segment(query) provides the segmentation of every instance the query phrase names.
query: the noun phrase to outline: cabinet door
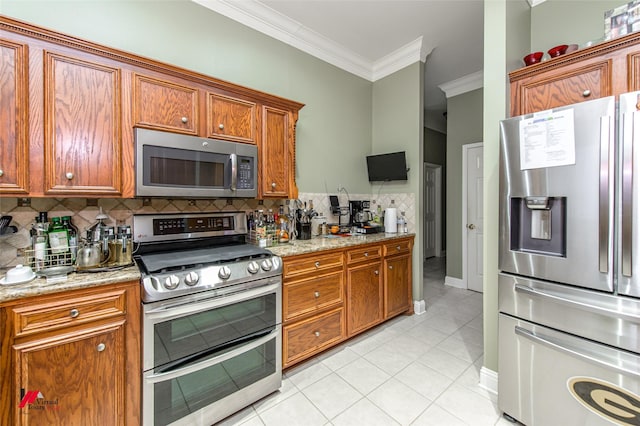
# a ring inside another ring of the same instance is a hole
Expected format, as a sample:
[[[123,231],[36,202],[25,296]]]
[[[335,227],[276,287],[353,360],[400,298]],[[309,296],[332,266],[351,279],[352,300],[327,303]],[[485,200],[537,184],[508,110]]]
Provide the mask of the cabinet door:
[[[124,320],[72,333],[55,335],[13,346],[15,363],[16,387],[13,391],[16,410],[15,425],[125,425],[125,371],[126,361]]]
[[[400,256],[393,258],[384,260],[384,282],[385,304],[385,319],[411,309],[411,281],[410,256]]]
[[[121,77],[119,69],[96,62],[65,56],[50,52],[45,52],[44,111],[45,138],[44,142],[45,164],[45,195],[106,195],[119,196],[121,191]]]
[[[136,126],[171,132],[198,135],[198,89],[175,83],[135,74],[134,79],[133,109],[134,125]]]
[[[361,265],[349,268],[347,272],[347,299],[348,321],[347,320],[348,337],[356,334],[382,321],[383,317],[383,286],[380,261]]]
[[[16,43],[5,40],[0,40],[0,194],[28,194],[29,159],[27,131],[28,71],[28,45]]]
[[[286,111],[264,106],[262,110],[262,138],[259,152],[260,156],[259,160],[261,179],[261,197],[289,198],[290,161],[289,118],[289,113]]]
[[[587,64],[570,65],[539,74],[527,81],[523,81],[518,84],[515,95],[520,97],[519,102],[514,102],[512,113],[516,115],[526,114],[608,96],[612,94],[612,83],[610,78],[612,67],[611,60],[601,60]]]
[[[256,103],[223,95],[214,93],[209,93],[208,98],[208,106],[207,121],[208,137],[239,142],[255,144],[256,120]]]

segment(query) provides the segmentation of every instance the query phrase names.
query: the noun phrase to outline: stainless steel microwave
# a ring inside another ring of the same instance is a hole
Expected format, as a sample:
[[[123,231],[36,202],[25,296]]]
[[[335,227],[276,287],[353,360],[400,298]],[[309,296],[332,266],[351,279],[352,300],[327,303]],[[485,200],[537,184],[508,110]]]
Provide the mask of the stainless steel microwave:
[[[136,184],[135,195],[142,197],[188,198],[255,198],[257,194],[257,147],[253,145],[144,129],[135,128],[135,166]]]

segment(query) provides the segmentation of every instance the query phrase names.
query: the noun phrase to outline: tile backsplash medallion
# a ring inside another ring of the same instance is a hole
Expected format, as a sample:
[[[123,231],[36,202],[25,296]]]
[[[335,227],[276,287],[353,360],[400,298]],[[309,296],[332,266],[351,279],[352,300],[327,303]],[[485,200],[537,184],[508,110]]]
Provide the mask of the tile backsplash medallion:
[[[99,199],[67,198],[30,198],[30,206],[18,206],[19,198],[0,198],[0,214],[12,216],[11,225],[18,227],[20,238],[0,236],[0,268],[10,267],[23,262],[23,249],[28,237],[31,226],[39,212],[46,211],[49,219],[60,216],[71,216],[73,223],[84,237],[86,229],[94,224],[100,207],[109,218],[104,222],[110,226],[114,226],[132,223],[132,215],[142,213],[210,212],[227,211],[249,211],[272,208],[276,213],[280,205],[288,205],[290,200],[220,199],[150,199],[150,204],[145,206],[142,199]],[[378,197],[368,194],[342,194],[338,196],[341,206],[348,207],[348,200],[371,200],[371,210],[375,212],[379,203],[383,211],[393,201],[399,212],[405,211],[409,232],[415,232],[415,194],[382,194]],[[312,201],[315,210],[321,215],[327,218],[327,223],[338,223],[338,216],[331,214],[329,195],[322,193],[299,193],[298,201],[305,202]],[[345,216],[340,219],[344,224],[349,218]]]

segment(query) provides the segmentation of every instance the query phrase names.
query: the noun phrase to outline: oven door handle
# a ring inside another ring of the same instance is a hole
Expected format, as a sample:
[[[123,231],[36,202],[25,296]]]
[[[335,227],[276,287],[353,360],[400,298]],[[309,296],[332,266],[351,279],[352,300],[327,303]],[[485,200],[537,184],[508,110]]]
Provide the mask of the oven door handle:
[[[144,319],[154,322],[160,322],[228,305],[253,298],[276,292],[280,288],[280,283],[278,282],[271,285],[263,286],[227,295],[210,298],[203,298],[201,293],[197,294],[192,297],[182,297],[180,302],[165,304],[149,310],[144,313]]]
[[[261,346],[277,336],[279,332],[279,327],[276,327],[266,335],[247,344],[241,344],[234,349],[221,355],[210,358],[203,361],[191,364],[179,369],[151,375],[145,377],[145,381],[151,384],[171,380],[177,378],[202,370],[230,359]]]

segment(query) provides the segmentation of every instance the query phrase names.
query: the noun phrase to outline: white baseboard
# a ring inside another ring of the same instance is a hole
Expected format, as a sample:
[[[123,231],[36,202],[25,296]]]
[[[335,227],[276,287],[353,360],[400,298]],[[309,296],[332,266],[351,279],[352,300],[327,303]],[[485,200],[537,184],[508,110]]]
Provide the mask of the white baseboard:
[[[453,287],[462,289],[466,289],[466,286],[464,285],[464,281],[461,279],[456,278],[448,276],[445,276],[445,285],[447,285]]]
[[[479,386],[488,391],[496,395],[498,394],[498,373],[483,366],[480,371],[480,381]]]
[[[425,300],[414,300],[414,314],[419,315],[424,314],[426,311],[426,305]]]

